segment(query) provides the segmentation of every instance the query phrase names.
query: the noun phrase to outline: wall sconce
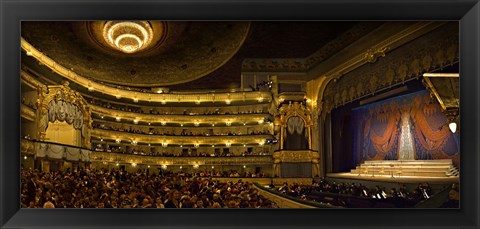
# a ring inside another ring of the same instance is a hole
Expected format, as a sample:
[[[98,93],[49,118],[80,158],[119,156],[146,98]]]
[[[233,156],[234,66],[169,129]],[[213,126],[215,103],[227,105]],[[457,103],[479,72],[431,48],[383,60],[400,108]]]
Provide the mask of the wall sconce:
[[[226,126],[231,126],[232,123],[229,121],[227,121],[226,124]]]
[[[136,167],[138,165],[136,163],[132,163],[131,165],[132,167]]]
[[[162,147],[167,147],[168,145],[168,143],[167,142],[163,142],[162,145]]]
[[[167,103],[165,99],[164,98],[161,102],[162,105],[165,105]]]
[[[193,164],[193,169],[198,169],[199,167],[198,163],[197,165],[196,163],[194,166]]]
[[[258,123],[259,124],[265,123],[264,122],[263,118],[262,120],[259,120]]]
[[[166,166],[165,164],[160,167],[163,169],[167,169],[167,164]],[[181,167],[180,166],[180,168],[181,168]]]
[[[161,123],[162,126],[165,126],[166,124],[165,120],[164,122],[163,120]]]
[[[133,102],[136,103],[138,103],[139,99],[138,101],[138,98],[134,97],[136,98],[133,98]]]
[[[117,117],[115,118],[117,122],[120,122],[121,120],[121,118],[119,117]]]
[[[199,146],[199,143],[195,143],[194,146],[196,148],[200,147]]]
[[[231,104],[231,100],[227,100],[225,101],[227,105]]]
[[[229,143],[228,141],[226,144],[226,147],[230,147],[231,145],[230,141]]]
[[[197,105],[198,105],[202,102],[199,100],[198,100],[194,103]]]
[[[119,139],[114,140],[117,142],[115,143],[120,143],[121,140]]]
[[[200,123],[199,122],[195,122],[194,125],[194,126],[198,127]]]
[[[121,99],[121,95],[117,94],[115,97],[118,99]]]
[[[135,124],[138,124],[139,121],[137,120],[133,120],[134,125]]]

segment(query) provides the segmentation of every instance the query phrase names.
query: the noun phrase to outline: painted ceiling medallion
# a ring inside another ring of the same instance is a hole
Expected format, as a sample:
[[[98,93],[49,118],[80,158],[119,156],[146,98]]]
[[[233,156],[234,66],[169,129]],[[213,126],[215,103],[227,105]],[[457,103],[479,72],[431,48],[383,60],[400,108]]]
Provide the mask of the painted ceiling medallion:
[[[104,24],[103,30],[103,37],[108,45],[113,48],[117,50],[128,54],[138,52],[147,47],[151,44],[153,36],[153,30],[149,22],[145,21],[121,21],[119,22],[109,21]]]

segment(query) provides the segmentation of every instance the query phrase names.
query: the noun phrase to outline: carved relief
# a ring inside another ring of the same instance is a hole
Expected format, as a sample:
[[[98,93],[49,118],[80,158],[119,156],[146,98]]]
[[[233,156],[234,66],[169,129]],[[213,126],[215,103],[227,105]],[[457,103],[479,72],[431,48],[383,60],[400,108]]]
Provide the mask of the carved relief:
[[[380,89],[391,86],[395,84],[402,83],[419,76],[435,67],[444,67],[452,64],[458,61],[458,26],[450,24],[441,29],[436,30],[399,48],[392,51],[385,57],[377,60],[373,65],[363,65],[353,71],[338,77],[332,76],[332,77],[323,94],[324,110],[327,114],[334,108],[342,105],[342,93],[345,88],[348,88],[348,100],[353,101],[363,96],[374,92]],[[352,87],[356,89],[352,93]]]
[[[48,127],[49,118],[48,118],[51,101],[55,101],[56,102],[61,101],[70,106],[74,107],[78,107],[83,114],[83,124],[81,124],[82,147],[89,148],[91,147],[90,140],[90,134],[92,129],[92,125],[93,121],[91,117],[91,113],[90,109],[88,105],[81,95],[77,92],[69,88],[69,84],[68,81],[64,81],[62,85],[58,85],[48,86],[48,92],[41,87],[38,88],[39,96],[37,103],[38,108],[37,111],[37,125],[38,137],[41,141],[45,139],[46,131]],[[63,121],[63,117],[61,120]]]

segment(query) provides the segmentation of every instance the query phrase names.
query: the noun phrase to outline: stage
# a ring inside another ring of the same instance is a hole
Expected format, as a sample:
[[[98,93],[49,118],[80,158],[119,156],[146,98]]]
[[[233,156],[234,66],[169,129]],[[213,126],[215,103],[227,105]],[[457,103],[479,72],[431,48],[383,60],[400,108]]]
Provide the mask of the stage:
[[[344,172],[346,173],[328,173],[326,177],[331,178],[343,179],[352,180],[352,181],[344,181],[349,183],[355,180],[364,181],[386,182],[399,183],[413,183],[417,184],[419,183],[426,182],[430,184],[444,184],[459,183],[459,176],[445,177],[439,177],[417,176],[402,176],[400,177],[396,176],[392,177],[391,175],[375,175],[373,176],[369,174],[361,175]]]

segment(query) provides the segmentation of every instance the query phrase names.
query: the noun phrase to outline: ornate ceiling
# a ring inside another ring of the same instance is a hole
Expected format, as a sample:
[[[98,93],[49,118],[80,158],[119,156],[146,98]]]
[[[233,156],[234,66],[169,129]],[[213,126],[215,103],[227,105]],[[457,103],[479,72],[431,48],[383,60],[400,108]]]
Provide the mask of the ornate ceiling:
[[[79,74],[92,80],[121,85],[146,87],[171,85],[195,80],[212,72],[224,64],[236,53],[243,43],[248,33],[250,22],[162,22],[158,21],[148,22],[102,22],[22,22],[22,37],[35,47],[61,65]]]
[[[312,55],[328,45],[329,51],[324,58],[337,52],[381,25],[381,22],[301,22],[276,21],[232,22],[209,22],[153,21],[122,25],[118,22],[93,21],[89,22],[22,22],[22,37],[53,60],[80,75],[95,81],[115,85],[142,87],[169,86],[172,90],[199,89],[220,89],[240,87],[242,63],[247,58],[304,58]],[[341,36],[349,38],[340,42],[334,42]],[[359,26],[364,29],[360,32],[352,33]]]

